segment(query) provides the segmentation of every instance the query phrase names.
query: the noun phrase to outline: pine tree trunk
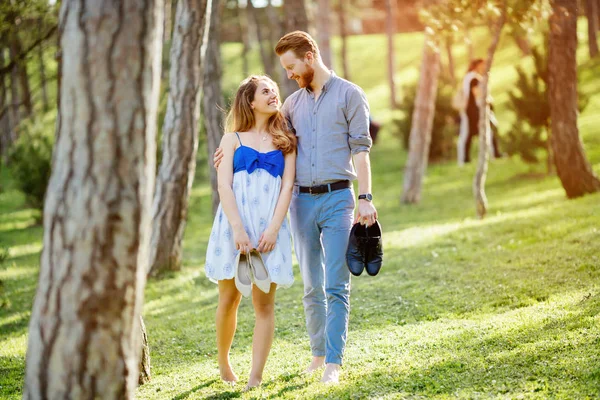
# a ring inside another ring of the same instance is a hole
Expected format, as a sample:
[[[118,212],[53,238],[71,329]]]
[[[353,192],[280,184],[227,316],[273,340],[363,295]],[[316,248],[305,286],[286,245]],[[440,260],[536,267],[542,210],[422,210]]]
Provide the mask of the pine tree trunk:
[[[240,10],[239,3],[236,9],[236,13],[239,29],[240,34],[240,38],[242,42],[242,52],[241,56],[242,60],[242,68],[243,76],[246,77],[249,75],[249,63],[248,54],[250,50],[249,38],[248,19],[246,13]]]
[[[587,22],[588,20],[588,46],[590,55],[590,59],[596,57],[599,53],[597,37],[599,18],[598,14],[600,11],[598,8],[598,4],[596,0],[585,0]]]
[[[190,191],[194,177],[198,144],[198,128],[201,88],[201,47],[204,31],[204,21],[207,9],[207,0],[178,0],[176,11],[176,24],[173,35],[170,56],[170,90],[163,127],[162,161],[158,173],[152,211],[152,233],[150,249],[150,274],[155,275],[164,270],[179,270],[181,265],[182,241],[186,223]]]
[[[219,203],[219,197],[217,183],[217,172],[213,165],[213,155],[220,142],[223,132],[223,111],[224,101],[221,89],[221,75],[222,77],[220,50],[220,39],[219,34],[220,24],[219,11],[218,13],[219,0],[211,0],[213,9],[211,13],[210,22],[210,30],[205,40],[207,44],[206,49],[204,66],[203,101],[203,119],[207,136],[208,169],[210,172],[210,179],[212,191],[212,209],[213,215],[215,214]]]
[[[148,341],[147,333],[146,328],[142,317],[140,314],[140,332],[142,340],[141,341],[141,355],[139,363],[139,373],[138,384],[143,385],[151,380],[151,368],[150,351]]]
[[[422,181],[427,167],[435,107],[440,69],[440,57],[438,49],[431,47],[435,45],[427,39],[424,46],[417,96],[416,96],[411,128],[408,158],[404,176],[403,194],[401,199],[402,203],[419,203],[421,196]]]
[[[343,75],[346,80],[350,80],[350,74],[348,60],[347,34],[346,19],[346,0],[339,0],[339,21],[341,41],[341,54]]]
[[[265,40],[262,29],[263,25],[259,19],[256,9],[254,7],[252,0],[247,0],[247,8],[250,20],[252,19],[255,30],[257,42],[258,42],[259,50],[263,64],[265,74],[271,77],[275,76],[274,75],[271,52],[272,54],[272,49],[265,48]]]
[[[316,31],[318,32],[317,41],[322,59],[325,65],[329,68],[333,68],[333,61],[330,40],[331,33],[330,32],[330,26],[331,24],[330,19],[331,9],[329,0],[318,0],[317,26],[320,28]]]
[[[395,58],[394,41],[396,14],[396,0],[385,0],[386,14],[386,26],[388,50],[388,85],[390,89],[390,105],[392,109],[396,109],[398,107],[396,98],[395,81]]]
[[[28,117],[32,115],[33,111],[29,81],[27,70],[27,65],[26,60],[16,61],[16,69],[18,77],[20,90],[20,102],[24,107],[24,117]],[[23,51],[21,41],[16,33],[14,33],[11,43],[15,60]]]
[[[446,51],[448,62],[448,69],[449,75],[452,85],[455,85],[456,81],[455,65],[453,53],[453,41],[452,37],[448,37],[445,44],[446,46]]]
[[[283,0],[283,7],[285,23],[285,32],[291,32],[297,30],[308,32],[308,19],[304,0]],[[284,78],[283,80],[282,97],[285,98],[294,92],[298,89],[297,83],[291,79]]]
[[[45,199],[43,246],[37,292],[30,321],[24,394],[24,399],[129,399],[134,397],[137,383],[140,352],[140,317],[146,276],[150,223],[149,213],[154,185],[156,117],[157,116],[162,38],[162,3],[149,0],[97,1],[62,0],[60,16],[60,36],[63,58],[62,72],[68,78],[61,81],[59,111],[51,177]]]
[[[579,135],[577,123],[578,108],[577,91],[577,66],[576,59],[577,37],[577,3],[569,0],[554,0],[552,3],[553,13],[550,19],[549,46],[549,99],[551,122],[551,141],[557,173],[568,198],[573,198],[600,190],[600,183],[586,157]]]
[[[491,146],[491,130],[489,117],[490,107],[487,101],[488,93],[489,73],[493,62],[493,58],[495,54],[506,19],[506,3],[504,0],[502,13],[497,22],[495,31],[488,52],[486,63],[486,68],[483,80],[480,85],[480,96],[478,103],[480,117],[479,124],[479,152],[477,169],[473,184],[473,190],[475,201],[476,212],[479,218],[484,218],[487,212],[487,197],[485,191],[485,182],[487,173],[489,153]]]
[[[46,78],[44,58],[43,57],[44,53],[43,42],[38,45],[39,72],[40,80],[40,85],[42,93],[42,101],[43,111],[47,111],[49,108],[49,104],[47,92]],[[42,34],[42,19],[40,18],[38,22],[38,30],[40,37]]]

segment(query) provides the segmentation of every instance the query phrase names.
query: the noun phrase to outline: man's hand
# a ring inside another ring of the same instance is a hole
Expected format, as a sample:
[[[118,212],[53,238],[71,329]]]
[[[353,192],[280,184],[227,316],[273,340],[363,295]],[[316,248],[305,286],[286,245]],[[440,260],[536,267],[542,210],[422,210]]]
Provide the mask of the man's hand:
[[[360,223],[363,225],[370,226],[374,224],[377,219],[377,212],[375,207],[372,202],[362,199],[359,202],[358,211],[354,223]]]
[[[218,147],[217,147],[214,154],[213,159],[213,161],[215,169],[218,169],[223,157],[223,152],[222,148]]]

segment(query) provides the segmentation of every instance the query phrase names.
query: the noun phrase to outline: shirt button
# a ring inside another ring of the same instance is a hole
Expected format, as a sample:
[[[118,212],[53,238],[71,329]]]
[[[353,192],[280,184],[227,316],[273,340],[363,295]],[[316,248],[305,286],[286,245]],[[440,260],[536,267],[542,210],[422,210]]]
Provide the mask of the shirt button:
[[[314,164],[311,165],[314,167]]]

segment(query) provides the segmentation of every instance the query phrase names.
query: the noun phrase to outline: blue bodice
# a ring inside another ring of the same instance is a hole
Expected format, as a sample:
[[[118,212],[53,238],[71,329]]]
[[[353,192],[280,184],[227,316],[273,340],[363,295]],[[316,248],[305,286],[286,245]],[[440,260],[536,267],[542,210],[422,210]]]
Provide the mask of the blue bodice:
[[[235,150],[233,160],[234,173],[245,170],[250,174],[256,169],[258,168],[266,170],[270,174],[275,177],[282,177],[285,164],[283,153],[279,150],[275,150],[264,153],[262,153],[250,147],[241,145]]]

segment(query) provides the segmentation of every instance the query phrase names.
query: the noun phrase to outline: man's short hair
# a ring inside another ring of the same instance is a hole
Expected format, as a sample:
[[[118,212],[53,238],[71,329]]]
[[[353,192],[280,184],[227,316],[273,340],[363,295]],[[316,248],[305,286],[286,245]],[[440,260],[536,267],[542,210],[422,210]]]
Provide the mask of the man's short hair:
[[[275,48],[276,55],[280,56],[290,50],[294,52],[297,58],[302,59],[304,58],[307,52],[311,51],[316,58],[320,58],[320,53],[316,42],[309,34],[303,31],[295,31],[286,34],[279,40]]]

